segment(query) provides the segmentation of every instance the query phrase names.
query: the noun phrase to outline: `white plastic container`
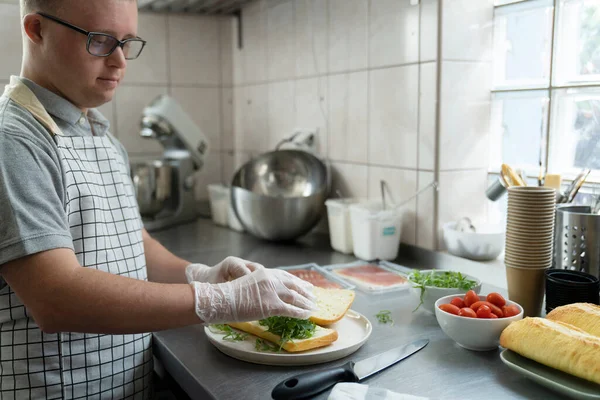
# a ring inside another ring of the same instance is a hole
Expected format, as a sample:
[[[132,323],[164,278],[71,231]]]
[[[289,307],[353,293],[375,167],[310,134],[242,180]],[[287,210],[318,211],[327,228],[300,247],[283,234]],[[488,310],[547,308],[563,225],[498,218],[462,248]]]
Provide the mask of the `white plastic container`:
[[[401,238],[402,218],[402,212],[398,209],[387,209],[384,211],[381,203],[373,202],[354,204],[350,206],[350,212],[354,253],[357,258],[365,260],[392,260],[396,258],[398,253]]]
[[[209,184],[208,186],[212,218],[212,219],[215,224],[227,227],[240,232],[244,232],[244,229],[236,215],[231,202],[231,192],[230,188],[222,184]]]
[[[357,200],[349,199],[330,199],[325,202],[327,208],[327,212],[330,236],[330,240],[332,248],[337,251],[346,254],[352,254],[354,250],[349,206],[358,202]]]

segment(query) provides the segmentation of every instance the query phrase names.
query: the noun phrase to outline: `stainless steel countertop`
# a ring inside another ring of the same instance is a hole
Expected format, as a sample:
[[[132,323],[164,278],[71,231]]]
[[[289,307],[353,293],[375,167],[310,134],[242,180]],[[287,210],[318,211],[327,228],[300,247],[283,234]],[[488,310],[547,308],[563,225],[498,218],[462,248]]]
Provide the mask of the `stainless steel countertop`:
[[[353,309],[365,315],[373,323],[373,332],[367,343],[358,351],[347,358],[330,363],[307,367],[276,367],[257,365],[237,360],[223,354],[210,344],[206,338],[201,325],[192,326],[154,333],[154,353],[167,370],[192,399],[269,399],[272,388],[282,380],[297,373],[365,358],[390,348],[422,338],[428,338],[430,342],[428,346],[408,359],[365,381],[369,385],[385,388],[398,392],[437,399],[562,399],[559,395],[517,374],[505,366],[499,358],[499,351],[475,352],[461,348],[441,331],[435,317],[423,311],[412,312],[418,303],[406,293],[373,296],[357,291]],[[262,241],[247,235],[213,225],[210,220],[202,219],[196,222],[153,233],[154,237],[174,253],[191,261],[213,265],[230,255],[252,260],[269,267],[302,264],[312,262],[322,265],[355,261],[354,257],[332,252],[327,235],[311,235],[293,244],[279,244]],[[473,262],[448,255],[402,245],[397,262],[409,267],[422,269],[447,268]],[[384,309],[391,310],[394,326],[378,324],[375,314]],[[504,290],[484,284],[482,294],[494,291],[506,294]],[[315,398],[327,399],[328,392]]]

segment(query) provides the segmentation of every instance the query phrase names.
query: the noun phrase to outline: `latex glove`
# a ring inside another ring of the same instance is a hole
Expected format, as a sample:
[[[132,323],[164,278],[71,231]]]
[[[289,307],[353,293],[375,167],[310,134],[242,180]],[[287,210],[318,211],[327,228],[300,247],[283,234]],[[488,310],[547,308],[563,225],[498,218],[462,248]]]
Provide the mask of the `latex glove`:
[[[262,265],[248,261],[235,257],[228,257],[220,263],[212,267],[201,264],[191,264],[187,266],[185,272],[188,283],[195,281],[213,283],[221,283],[230,281],[249,274],[258,269],[265,269]]]
[[[263,319],[272,316],[285,316],[303,319],[309,318],[311,311],[316,307],[315,298],[312,292],[313,285],[281,270],[260,268],[249,274],[232,281],[213,285],[195,281],[191,283],[195,291],[195,311],[199,318],[206,323],[218,323],[251,321]]]

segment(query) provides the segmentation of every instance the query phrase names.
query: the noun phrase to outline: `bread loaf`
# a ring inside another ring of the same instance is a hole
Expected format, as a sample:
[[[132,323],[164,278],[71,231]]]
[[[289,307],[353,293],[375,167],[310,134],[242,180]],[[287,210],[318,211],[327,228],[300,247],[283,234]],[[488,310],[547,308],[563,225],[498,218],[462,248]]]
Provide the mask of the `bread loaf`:
[[[307,339],[296,339],[287,342],[281,347],[288,352],[298,352],[326,346],[337,340],[339,334],[334,330],[317,326],[313,336]],[[272,333],[267,331],[268,328],[259,324],[258,321],[251,322],[228,323],[232,327],[254,335],[276,344],[280,343],[281,337]]]
[[[353,291],[345,289],[327,289],[318,287],[314,287],[314,293],[317,299],[317,308],[309,319],[318,325],[330,325],[342,319],[354,301],[355,295]]]
[[[575,326],[592,335],[600,337],[600,306],[588,303],[575,303],[556,308],[547,315],[547,319],[563,322]]]
[[[568,324],[541,318],[526,318],[519,321],[513,322],[503,331],[500,337],[500,345],[517,353],[540,363],[578,377],[600,384],[600,338],[589,334],[578,328]]]

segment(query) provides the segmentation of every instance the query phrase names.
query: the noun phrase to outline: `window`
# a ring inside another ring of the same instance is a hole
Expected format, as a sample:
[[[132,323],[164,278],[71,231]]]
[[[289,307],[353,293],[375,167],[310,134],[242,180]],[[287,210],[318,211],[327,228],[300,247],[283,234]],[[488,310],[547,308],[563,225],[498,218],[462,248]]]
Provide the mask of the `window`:
[[[572,178],[584,168],[593,169],[588,181],[600,182],[600,0],[496,0],[494,20],[494,66],[492,102],[490,173],[498,173],[502,162],[523,170],[530,177],[537,177],[541,168],[550,173],[559,173],[566,179]]]

